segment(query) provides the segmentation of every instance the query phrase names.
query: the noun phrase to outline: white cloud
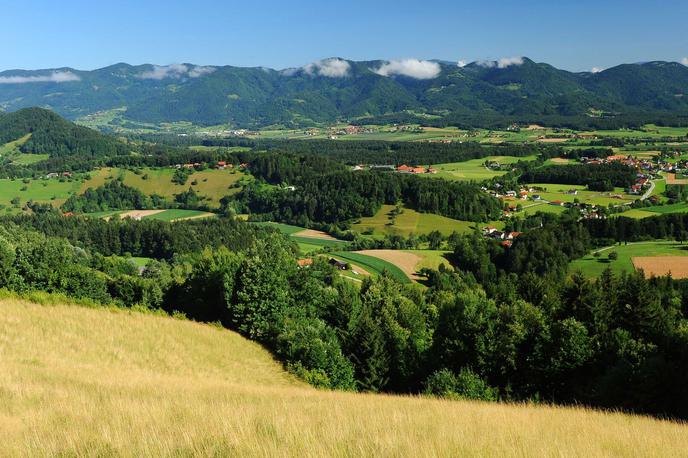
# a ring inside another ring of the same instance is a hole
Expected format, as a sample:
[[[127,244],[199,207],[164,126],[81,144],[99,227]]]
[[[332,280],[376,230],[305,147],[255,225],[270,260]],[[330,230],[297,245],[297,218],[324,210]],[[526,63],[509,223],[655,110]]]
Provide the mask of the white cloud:
[[[684,57],[681,62],[683,65],[688,66],[688,57]]]
[[[189,66],[182,64],[172,64],[165,66],[160,66],[154,65],[152,70],[146,71],[138,75],[138,78],[145,79],[161,80],[168,78],[181,78],[187,76],[191,78],[195,78],[212,73],[216,70],[214,67]]]
[[[68,71],[55,71],[47,75],[23,76],[0,76],[0,84],[14,84],[37,83],[61,83],[79,81],[82,79],[77,75]]]
[[[316,74],[324,77],[337,78],[348,76],[351,66],[348,61],[337,58],[331,58],[313,62],[302,67],[305,72],[310,75]]]
[[[510,66],[518,66],[524,63],[523,57],[503,57],[495,61],[491,61],[485,60],[477,62],[477,64],[483,67],[488,68],[497,68],[502,69],[506,68]]]
[[[593,67],[591,70],[592,73],[599,73],[603,71],[604,69],[600,67]]]
[[[194,78],[200,77],[214,72],[216,69],[215,67],[207,66],[194,66],[193,68],[189,70],[189,77]]]
[[[425,61],[414,59],[405,59],[403,60],[394,60],[383,64],[377,69],[370,69],[375,73],[382,76],[389,76],[400,75],[418,79],[431,79],[437,77],[441,71],[441,67],[437,62]]]
[[[462,68],[466,66],[467,64],[468,63],[464,60],[459,60],[457,64],[458,66],[458,67]]]

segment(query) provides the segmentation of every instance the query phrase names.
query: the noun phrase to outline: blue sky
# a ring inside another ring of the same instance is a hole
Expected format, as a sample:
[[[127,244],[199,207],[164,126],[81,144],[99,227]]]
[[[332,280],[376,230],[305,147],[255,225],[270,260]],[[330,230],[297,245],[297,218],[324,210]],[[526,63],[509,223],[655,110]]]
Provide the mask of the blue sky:
[[[322,58],[336,56],[355,60],[407,58],[461,60],[495,59],[508,56],[525,56],[569,70],[589,70],[594,67],[605,68],[619,63],[652,60],[679,60],[688,57],[688,34],[686,28],[688,1],[567,1],[563,6],[554,1],[518,1],[380,0],[336,2],[317,1],[222,1],[196,0],[192,2],[149,0],[106,2],[86,1],[0,0],[2,15],[0,69],[70,67],[92,69],[118,62],[165,64],[187,62],[203,65],[265,66],[276,68],[298,66]]]

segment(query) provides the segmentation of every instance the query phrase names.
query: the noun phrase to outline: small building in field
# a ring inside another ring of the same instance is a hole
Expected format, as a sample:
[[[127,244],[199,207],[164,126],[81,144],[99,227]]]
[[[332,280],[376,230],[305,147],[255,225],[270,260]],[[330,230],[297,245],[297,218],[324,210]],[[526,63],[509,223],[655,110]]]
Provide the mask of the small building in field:
[[[328,262],[329,262],[329,264],[334,266],[336,269],[341,270],[347,270],[348,268],[348,263],[338,260],[334,258],[330,258]]]

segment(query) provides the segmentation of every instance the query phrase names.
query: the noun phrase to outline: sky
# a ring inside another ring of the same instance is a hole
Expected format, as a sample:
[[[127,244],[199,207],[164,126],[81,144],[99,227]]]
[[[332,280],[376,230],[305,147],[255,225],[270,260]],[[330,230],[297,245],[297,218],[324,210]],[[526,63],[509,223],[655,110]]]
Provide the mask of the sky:
[[[328,57],[340,57],[353,60],[393,59],[411,58],[468,61],[524,56],[568,70],[579,71],[607,68],[618,64],[657,60],[681,61],[688,58],[688,1],[660,0],[653,2],[633,0],[521,1],[381,0],[334,2],[308,0],[297,2],[275,0],[231,1],[196,0],[187,2],[154,0],[103,2],[80,0],[0,0],[0,10],[3,20],[0,29],[0,70],[70,67],[87,71],[119,62],[131,63],[262,66],[280,69],[299,66]]]

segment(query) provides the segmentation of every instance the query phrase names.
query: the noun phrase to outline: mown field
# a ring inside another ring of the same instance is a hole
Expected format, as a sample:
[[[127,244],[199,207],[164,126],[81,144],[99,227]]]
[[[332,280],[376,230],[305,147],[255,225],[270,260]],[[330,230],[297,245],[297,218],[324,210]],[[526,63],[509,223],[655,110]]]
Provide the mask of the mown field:
[[[493,156],[461,162],[437,164],[431,164],[433,168],[439,171],[435,174],[426,174],[420,176],[429,177],[436,177],[459,181],[484,181],[495,177],[504,175],[507,171],[497,171],[489,169],[484,165],[486,161],[497,162],[501,164],[514,164],[520,161],[534,161],[537,157],[536,155],[523,157],[505,156]]]
[[[547,183],[531,183],[524,186],[543,190],[535,190],[531,195],[539,195],[543,200],[550,201],[572,202],[577,201],[582,203],[606,206],[610,204],[615,205],[630,203],[639,197],[626,194],[622,188],[616,188],[611,192],[588,191],[586,186],[580,185],[549,184]],[[571,190],[577,190],[576,195],[566,193]],[[611,196],[620,196],[619,198]]]
[[[642,417],[572,408],[440,400],[411,396],[397,396],[320,391],[309,387],[285,373],[265,350],[234,333],[214,326],[121,310],[94,309],[58,304],[38,305],[12,298],[0,301],[0,436],[4,456],[418,456],[622,456],[681,456],[688,448],[688,425]]]
[[[390,205],[383,205],[379,211],[372,217],[364,217],[351,226],[353,231],[376,236],[393,235],[407,236],[411,234],[426,234],[436,230],[444,235],[448,235],[455,231],[461,233],[469,232],[483,225],[473,222],[456,220],[439,215],[428,213],[421,213],[407,208],[400,214],[395,217],[392,224],[390,214],[396,206]],[[504,224],[498,221],[489,224],[500,228]]]
[[[673,241],[649,241],[643,242],[630,243],[627,245],[616,245],[599,250],[600,256],[596,258],[592,252],[580,259],[572,261],[569,267],[570,272],[580,271],[587,276],[592,277],[596,277],[602,274],[606,268],[610,268],[614,273],[629,272],[634,270],[632,259],[634,257],[663,256],[688,256],[688,244],[683,244]],[[609,260],[607,255],[611,252],[616,252],[619,257],[615,260]]]
[[[147,211],[131,210],[120,210],[97,212],[84,214],[84,216],[98,218],[111,218],[115,216],[121,218],[148,219],[152,219],[164,221],[173,221],[204,218],[216,217],[216,213],[195,210],[177,209],[167,209],[165,210],[151,210]]]
[[[185,185],[174,184],[171,180],[176,170],[172,168],[144,168],[135,173],[128,170],[113,168],[103,168],[91,173],[91,179],[84,182],[81,188],[81,193],[88,188],[96,188],[103,185],[109,180],[121,177],[126,185],[136,188],[148,195],[157,194],[171,200],[177,194],[186,191],[190,188],[200,195],[206,197],[209,205],[215,207],[219,206],[219,202],[222,197],[239,192],[241,180],[251,180],[250,176],[237,171],[208,169],[191,173]]]
[[[386,271],[395,279],[402,283],[410,283],[411,280],[407,274],[400,268],[394,264],[378,257],[354,252],[335,252],[331,254],[334,258],[360,266],[372,275],[380,275]]]
[[[316,231],[306,230],[306,228],[281,223],[269,222],[253,222],[252,224],[274,228],[278,230],[283,234],[288,236],[298,244],[302,255],[307,255],[319,251],[324,247],[339,249],[343,248],[349,243],[342,240],[337,240],[327,234]],[[306,234],[307,236],[299,235]]]

